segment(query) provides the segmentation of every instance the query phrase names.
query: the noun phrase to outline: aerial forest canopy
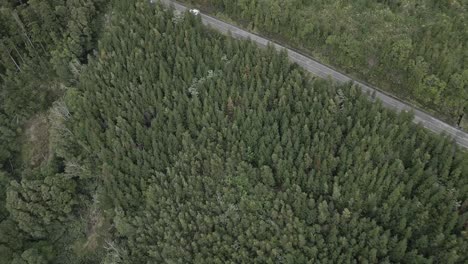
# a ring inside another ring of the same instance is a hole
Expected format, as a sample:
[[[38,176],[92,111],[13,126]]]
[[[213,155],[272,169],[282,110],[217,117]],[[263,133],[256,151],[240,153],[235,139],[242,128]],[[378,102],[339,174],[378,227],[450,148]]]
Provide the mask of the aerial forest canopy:
[[[328,81],[316,79],[294,64],[289,64],[285,52],[277,53],[273,48],[261,49],[249,41],[238,41],[205,28],[197,15],[175,13],[145,1],[116,0],[111,2],[95,52],[90,52],[80,64],[81,70],[47,112],[49,157],[36,167],[23,165],[23,169],[0,174],[0,255],[9,263],[395,263],[463,263],[468,253],[468,157],[450,139],[435,135],[412,123],[411,113],[396,114],[371,101],[351,84],[338,86]]]
[[[394,0],[363,0],[357,1],[323,0],[182,0],[185,2],[197,4],[203,9],[213,13],[222,12],[223,18],[227,16],[250,28],[301,49],[322,61],[379,87],[399,97],[416,104],[450,122],[468,130],[468,45],[468,1],[462,0]]]

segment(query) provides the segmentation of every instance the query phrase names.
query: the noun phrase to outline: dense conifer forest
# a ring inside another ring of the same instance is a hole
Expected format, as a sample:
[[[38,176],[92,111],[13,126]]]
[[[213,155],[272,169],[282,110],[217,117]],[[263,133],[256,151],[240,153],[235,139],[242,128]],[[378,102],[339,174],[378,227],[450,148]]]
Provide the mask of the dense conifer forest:
[[[322,61],[371,83],[399,97],[418,104],[423,108],[439,115],[451,123],[456,124],[468,131],[468,45],[468,1],[462,0],[362,0],[356,1],[328,0],[184,0],[182,2],[193,3],[212,13],[221,12],[223,17],[227,16],[250,28],[305,51]]]
[[[277,53],[273,48],[259,49],[252,42],[235,40],[204,27],[196,15],[176,13],[145,1],[114,0],[107,5],[93,1],[76,1],[77,6],[70,7],[71,1],[30,1],[2,6],[2,31],[2,43],[11,45],[2,50],[1,68],[2,130],[0,185],[0,260],[6,263],[329,263],[465,263],[468,249],[468,156],[448,138],[437,136],[414,124],[410,113],[397,114],[370,100],[351,84],[341,86],[310,76],[297,65],[289,63],[285,53]],[[24,31],[18,31],[18,18],[7,18],[16,13],[22,22],[28,15],[40,13],[39,18],[57,27],[57,36],[35,33],[34,22],[24,23]]]

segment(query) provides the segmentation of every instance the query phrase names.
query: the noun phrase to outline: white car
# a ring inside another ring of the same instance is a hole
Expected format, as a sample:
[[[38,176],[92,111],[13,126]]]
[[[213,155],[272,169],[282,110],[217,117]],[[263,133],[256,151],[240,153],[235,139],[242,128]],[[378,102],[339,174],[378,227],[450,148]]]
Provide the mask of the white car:
[[[196,9],[189,9],[189,12],[193,14],[194,15],[199,15],[200,14],[200,10]]]

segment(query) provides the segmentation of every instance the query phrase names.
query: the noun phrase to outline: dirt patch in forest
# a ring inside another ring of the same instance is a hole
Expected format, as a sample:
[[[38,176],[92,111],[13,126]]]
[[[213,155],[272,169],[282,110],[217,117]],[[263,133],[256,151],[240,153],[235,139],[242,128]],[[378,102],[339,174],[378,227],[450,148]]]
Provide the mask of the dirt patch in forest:
[[[105,218],[100,214],[96,214],[91,217],[89,224],[88,222],[87,238],[87,242],[82,247],[88,250],[95,251],[99,244],[101,244],[100,241],[102,229],[105,223]]]
[[[24,133],[22,143],[22,158],[24,164],[33,168],[38,166],[44,161],[48,160],[50,152],[49,145],[49,128],[50,126],[46,115],[42,113],[36,115],[25,123],[24,129]]]

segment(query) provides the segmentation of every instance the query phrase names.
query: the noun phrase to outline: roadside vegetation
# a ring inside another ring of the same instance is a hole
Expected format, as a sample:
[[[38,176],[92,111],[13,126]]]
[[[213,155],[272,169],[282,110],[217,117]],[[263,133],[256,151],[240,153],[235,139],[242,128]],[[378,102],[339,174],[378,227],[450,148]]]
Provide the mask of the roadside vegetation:
[[[467,52],[468,34],[466,27],[468,20],[468,2],[459,0],[449,1],[437,1],[433,0],[413,1],[404,0],[392,1],[377,1],[373,0],[353,1],[294,0],[288,1],[272,0],[233,1],[229,0],[183,0],[213,14],[221,14],[230,18],[248,28],[296,48],[322,61],[413,104],[450,123],[468,130],[468,56]]]

